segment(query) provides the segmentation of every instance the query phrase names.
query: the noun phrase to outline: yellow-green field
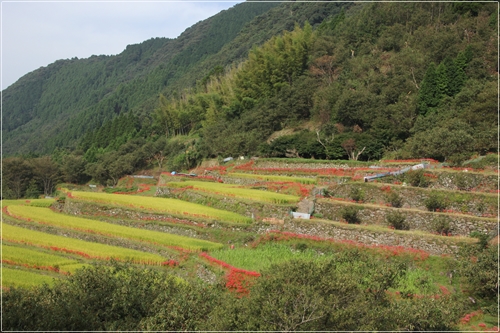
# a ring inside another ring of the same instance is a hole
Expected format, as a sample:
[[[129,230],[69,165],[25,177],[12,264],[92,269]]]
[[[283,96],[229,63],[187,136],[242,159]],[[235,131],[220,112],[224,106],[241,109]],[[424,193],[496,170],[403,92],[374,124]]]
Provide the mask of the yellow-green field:
[[[289,204],[296,203],[301,199],[297,196],[296,196],[266,191],[253,189],[241,188],[236,185],[211,182],[191,181],[186,181],[184,182],[170,182],[165,185],[169,187],[180,188],[192,187],[193,189],[222,195],[227,195],[237,197],[237,198],[248,199],[256,201],[266,202],[278,204]]]
[[[77,269],[83,267],[83,264],[77,260],[54,254],[48,253],[25,247],[2,244],[2,262],[5,264],[18,264],[36,268],[45,267],[57,267],[64,272],[73,272]]]
[[[162,256],[145,252],[114,246],[85,241],[73,238],[45,233],[11,225],[2,222],[2,240],[17,243],[26,244],[31,246],[44,248],[63,253],[68,253],[80,256],[84,258],[91,259],[108,260],[112,258],[122,261],[128,261],[136,263],[159,265],[167,259]]]
[[[54,278],[48,275],[37,274],[37,273],[20,269],[8,268],[4,266],[2,269],[2,287],[31,287],[44,284],[45,283],[50,285],[53,284]]]
[[[20,205],[30,206],[41,207],[48,207],[54,203],[56,199],[28,199],[24,200],[2,200],[2,208],[7,206]]]
[[[232,223],[251,223],[252,219],[236,213],[230,212],[176,199],[166,198],[147,197],[126,195],[110,194],[90,192],[85,192],[71,191],[71,198],[86,200],[104,204],[129,207],[162,213],[167,213],[186,217],[210,219]]]
[[[212,242],[193,238],[160,232],[129,227],[78,217],[63,214],[54,212],[46,208],[42,208],[26,206],[13,206],[7,208],[8,212],[11,216],[39,223],[52,225],[60,228],[69,229],[92,233],[100,234],[111,237],[124,238],[158,245],[180,247],[190,250],[207,250],[222,247],[222,244]]]
[[[228,176],[232,177],[241,178],[247,178],[261,180],[265,181],[282,182],[291,182],[305,184],[307,185],[312,184],[317,184],[317,178],[297,177],[284,176],[274,175],[255,174],[247,173],[228,173]]]

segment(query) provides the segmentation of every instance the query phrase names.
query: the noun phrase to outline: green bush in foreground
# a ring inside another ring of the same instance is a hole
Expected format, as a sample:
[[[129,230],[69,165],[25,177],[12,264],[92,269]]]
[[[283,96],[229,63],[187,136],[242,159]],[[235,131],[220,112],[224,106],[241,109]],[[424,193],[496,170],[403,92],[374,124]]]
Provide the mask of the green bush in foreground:
[[[52,288],[46,285],[32,289],[13,289],[3,294],[2,315],[2,330],[82,331],[129,330],[184,330],[188,331],[195,330],[206,317],[210,310],[212,302],[216,301],[214,289],[207,286],[186,283],[176,278],[157,271],[134,268],[130,266],[116,264],[112,267],[96,266],[80,270],[66,280],[57,281]]]
[[[294,260],[274,265],[264,271],[252,289],[249,297],[228,300],[215,308],[206,326],[212,330],[223,331],[243,330],[254,331],[329,331],[444,330],[453,330],[462,308],[460,301],[451,296],[441,297],[437,299],[427,298],[418,299],[414,298],[391,301],[385,290],[395,286],[400,277],[405,274],[406,268],[400,264],[369,260],[357,251],[343,253],[330,260],[318,261]],[[351,264],[345,265],[346,260]]]
[[[238,297],[222,288],[223,283],[212,286],[184,281],[156,270],[136,268],[128,265],[96,266],[80,270],[65,280],[56,281],[52,287],[46,285],[31,289],[14,289],[3,292],[2,305],[3,330],[80,331],[103,330],[156,331],[234,331],[238,330],[273,331],[305,330],[309,331],[366,330],[370,331],[395,330],[454,330],[459,317],[463,312],[463,301],[454,295],[442,295],[438,299],[433,297],[392,299],[386,291],[397,286],[408,270],[406,264],[379,260],[370,260],[366,254],[357,250],[337,253],[334,258],[320,261],[292,260],[270,266],[257,278],[248,296]]]

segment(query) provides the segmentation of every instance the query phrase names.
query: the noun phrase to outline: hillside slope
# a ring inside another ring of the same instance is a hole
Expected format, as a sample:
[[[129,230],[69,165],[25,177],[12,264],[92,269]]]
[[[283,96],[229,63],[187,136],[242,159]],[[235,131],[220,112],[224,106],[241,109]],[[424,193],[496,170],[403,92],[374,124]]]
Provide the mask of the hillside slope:
[[[73,59],[61,60],[26,75],[3,92],[4,130],[4,154],[50,153],[55,147],[74,147],[76,143],[87,131],[96,129],[117,115],[131,111],[142,116],[148,116],[156,105],[158,94],[163,93],[168,96],[175,92],[192,86],[217,66],[226,66],[247,56],[248,50],[255,44],[261,44],[274,35],[293,28],[294,24],[302,24],[307,20],[318,23],[339,11],[340,4],[288,4],[252,2],[237,5],[189,28],[176,39],[156,38],[134,45],[129,45],[121,54],[114,56],[93,56],[87,59]]]
[[[74,59],[61,60],[26,75],[3,92],[4,138],[4,154],[49,152],[57,145],[66,145],[80,136],[87,130],[92,129],[119,113],[147,106],[149,100],[156,97],[159,91],[178,79],[192,64],[201,60],[208,55],[217,53],[221,47],[234,38],[245,24],[255,17],[278,5],[271,3],[243,3],[216,15],[189,28],[176,39],[156,38],[134,45],[129,45],[121,54],[114,56],[93,56],[87,59]]]

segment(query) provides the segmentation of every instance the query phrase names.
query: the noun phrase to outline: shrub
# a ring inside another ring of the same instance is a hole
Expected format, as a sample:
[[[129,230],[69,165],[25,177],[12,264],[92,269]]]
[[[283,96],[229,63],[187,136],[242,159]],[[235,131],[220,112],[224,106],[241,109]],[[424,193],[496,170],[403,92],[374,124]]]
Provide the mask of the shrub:
[[[353,187],[352,189],[351,187],[350,195],[351,199],[357,202],[362,202],[364,199],[364,194],[363,190],[359,187]]]
[[[448,157],[446,161],[451,165],[449,166],[461,166],[470,156],[470,154],[468,153],[456,153],[458,154],[454,154]]]
[[[472,187],[465,174],[461,173],[457,173],[455,176],[455,185],[457,186],[458,190],[467,191],[469,191]]]
[[[443,216],[439,216],[441,217],[436,217],[432,222],[432,229],[439,234],[442,234],[446,235],[450,233],[451,231],[451,227],[449,219]]]
[[[485,233],[477,231],[474,231],[470,233],[470,237],[477,238],[478,240],[478,246],[480,250],[482,250],[486,248],[488,244],[488,241],[490,237],[487,233]]]
[[[429,184],[428,180],[425,178],[423,169],[419,169],[417,170],[412,170],[408,171],[405,175],[405,181],[411,185],[411,186],[418,187],[427,187]]]
[[[395,229],[398,230],[409,230],[409,226],[407,222],[406,221],[406,216],[400,212],[398,211],[393,211],[395,212],[391,212],[386,215],[386,222]]]
[[[402,199],[399,194],[393,191],[391,191],[387,194],[386,198],[388,203],[390,203],[392,207],[398,208],[402,207]]]
[[[340,210],[341,217],[345,220],[350,224],[356,224],[360,223],[360,220],[357,214],[358,212],[358,208],[353,206],[347,206]]]
[[[444,194],[436,192],[431,192],[424,202],[425,207],[430,211],[434,211],[443,210],[447,208],[448,204],[447,200]]]

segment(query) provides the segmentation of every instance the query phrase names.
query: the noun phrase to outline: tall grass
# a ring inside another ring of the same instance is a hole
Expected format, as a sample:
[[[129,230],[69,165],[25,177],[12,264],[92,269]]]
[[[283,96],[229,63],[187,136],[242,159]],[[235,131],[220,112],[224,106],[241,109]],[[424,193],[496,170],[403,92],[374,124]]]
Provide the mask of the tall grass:
[[[299,243],[294,245],[271,242],[262,244],[255,248],[249,248],[223,249],[211,252],[210,256],[227,263],[238,268],[259,272],[271,266],[272,265],[295,259],[302,259],[318,261],[330,259],[336,255],[336,251],[323,250],[319,251],[315,248],[309,247],[304,243]],[[426,271],[422,268],[410,268],[396,283],[395,290],[407,293],[423,295],[432,295],[439,291],[434,273]],[[347,269],[352,270],[360,269],[359,265],[363,266],[365,264],[358,262],[339,262],[339,269],[343,270]],[[370,277],[366,277],[366,282],[369,282]]]
[[[123,238],[167,246],[180,247],[191,250],[207,250],[219,248],[221,244],[194,238],[159,232],[134,228],[78,217],[57,213],[45,208],[21,206],[8,207],[8,211],[11,216],[40,223],[52,225],[61,228],[75,230],[91,233],[100,234],[110,237]]]
[[[397,283],[396,289],[406,294],[413,294],[428,295],[436,293],[439,289],[431,273],[419,268],[409,269],[404,276],[401,277]]]

